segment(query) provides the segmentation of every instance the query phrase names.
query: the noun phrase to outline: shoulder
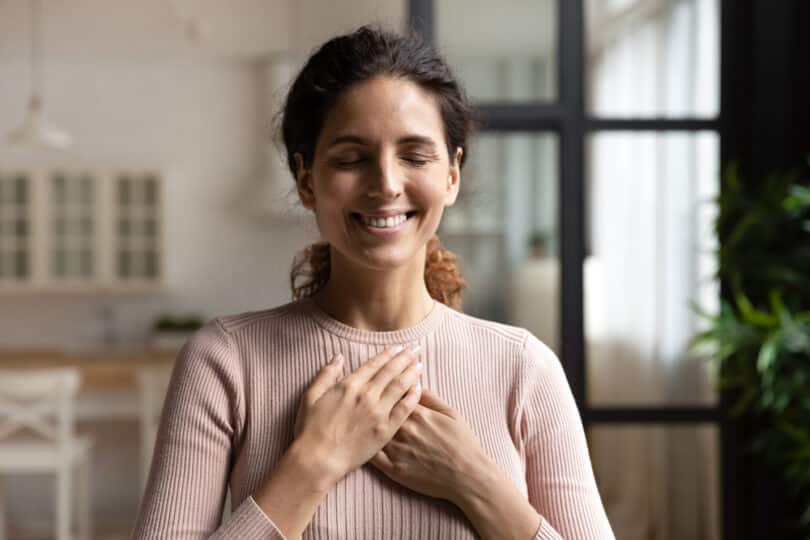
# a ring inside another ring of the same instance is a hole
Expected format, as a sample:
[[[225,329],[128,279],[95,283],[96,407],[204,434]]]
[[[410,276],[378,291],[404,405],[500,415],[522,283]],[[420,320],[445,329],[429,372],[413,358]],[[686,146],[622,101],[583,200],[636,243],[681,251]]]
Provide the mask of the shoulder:
[[[547,368],[551,367],[561,366],[558,356],[549,346],[526,329],[525,337],[522,348],[524,359],[529,365],[529,367],[549,369]]]
[[[448,318],[452,333],[474,344],[481,345],[485,344],[494,345],[503,352],[506,347],[512,357],[516,358],[518,363],[521,377],[524,381],[532,380],[536,382],[540,379],[554,379],[565,378],[559,358],[553,350],[526,328],[485,319],[466,314],[447,308],[452,313]]]
[[[457,331],[465,332],[469,335],[482,336],[510,346],[530,364],[537,364],[560,363],[554,351],[527,329],[522,327],[494,321],[477,317],[447,308],[450,313],[448,317],[449,323]]]
[[[301,313],[301,303],[298,301],[292,301],[287,303],[266,309],[249,311],[220,315],[211,320],[208,324],[215,324],[221,327],[226,334],[232,336],[239,332],[252,327],[257,324],[278,323],[285,321]]]
[[[230,369],[238,366],[240,358],[241,338],[242,334],[257,338],[264,334],[264,330],[257,332],[250,331],[260,324],[285,319],[285,316],[293,313],[298,309],[294,302],[267,309],[241,312],[216,316],[210,319],[193,333],[184,344],[178,354],[178,360],[182,363],[205,364],[210,365],[214,364]]]
[[[482,339],[511,347],[518,351],[522,349],[529,333],[525,328],[481,318],[445,307],[448,312],[447,321],[450,330],[461,337]]]

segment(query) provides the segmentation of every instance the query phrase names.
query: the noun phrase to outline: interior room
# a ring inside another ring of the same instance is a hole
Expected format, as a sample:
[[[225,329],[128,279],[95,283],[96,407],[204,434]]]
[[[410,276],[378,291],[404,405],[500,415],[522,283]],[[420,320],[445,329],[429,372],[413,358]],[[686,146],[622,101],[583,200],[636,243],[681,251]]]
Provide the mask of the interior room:
[[[182,386],[175,363],[215,318],[261,312],[292,302],[291,269],[296,256],[322,237],[317,220],[302,202],[280,134],[280,115],[293,82],[311,55],[328,39],[369,24],[418,35],[445,59],[476,111],[479,127],[468,143],[456,201],[445,209],[436,234],[457,259],[465,283],[461,313],[529,331],[559,360],[583,426],[596,486],[615,537],[630,540],[810,538],[810,273],[810,37],[810,6],[801,0],[474,0],[115,0],[0,0],[0,540],[130,539],[148,483],[159,433],[172,421],[166,393]],[[223,525],[244,499],[229,490],[221,506]],[[301,538],[344,538],[335,533],[312,528]],[[416,538],[394,530],[392,538]]]

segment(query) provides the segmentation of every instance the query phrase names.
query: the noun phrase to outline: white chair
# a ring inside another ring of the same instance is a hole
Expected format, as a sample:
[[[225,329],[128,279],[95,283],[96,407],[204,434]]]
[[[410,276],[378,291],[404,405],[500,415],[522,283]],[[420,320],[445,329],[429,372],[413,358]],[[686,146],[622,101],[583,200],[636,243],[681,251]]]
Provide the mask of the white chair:
[[[77,514],[78,536],[81,540],[91,540],[91,461],[92,437],[75,435],[75,403],[80,381],[80,371],[76,368],[54,368],[48,369],[0,370],[0,482],[2,473],[54,473],[56,477],[54,539],[59,540],[71,540],[75,538],[72,528],[72,499],[77,499]],[[6,537],[6,521],[2,485],[0,484],[0,540]],[[77,481],[74,486],[74,467],[78,467]]]
[[[152,457],[156,441],[163,405],[171,378],[172,366],[160,365],[142,366],[136,369],[136,377],[139,399],[140,432],[141,446],[141,498],[143,495],[150,470]],[[230,490],[228,490],[224,504],[223,519],[230,515]]]

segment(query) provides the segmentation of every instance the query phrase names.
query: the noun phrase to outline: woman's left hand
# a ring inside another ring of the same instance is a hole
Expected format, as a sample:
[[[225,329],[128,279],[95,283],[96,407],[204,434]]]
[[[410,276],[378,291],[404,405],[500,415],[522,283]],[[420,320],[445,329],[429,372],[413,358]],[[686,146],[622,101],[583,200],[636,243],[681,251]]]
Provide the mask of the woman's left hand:
[[[420,402],[389,443],[369,461],[397,483],[423,494],[456,503],[465,491],[479,483],[481,476],[492,463],[463,417],[450,405],[426,388],[422,388]]]

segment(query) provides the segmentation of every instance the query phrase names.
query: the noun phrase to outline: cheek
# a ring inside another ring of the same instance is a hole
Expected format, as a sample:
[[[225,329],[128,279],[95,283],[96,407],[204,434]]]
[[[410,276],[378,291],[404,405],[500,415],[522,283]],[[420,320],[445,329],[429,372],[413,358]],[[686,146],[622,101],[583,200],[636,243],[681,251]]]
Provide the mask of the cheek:
[[[440,212],[443,210],[447,195],[445,185],[438,181],[434,178],[429,182],[420,183],[419,188],[419,194],[420,202],[431,212]]]
[[[315,186],[316,211],[331,215],[337,212],[341,212],[349,202],[354,195],[354,191],[356,183],[342,175],[334,175],[319,179]]]

